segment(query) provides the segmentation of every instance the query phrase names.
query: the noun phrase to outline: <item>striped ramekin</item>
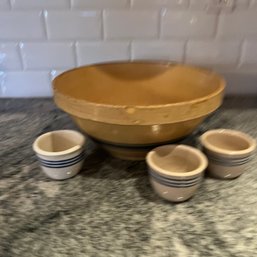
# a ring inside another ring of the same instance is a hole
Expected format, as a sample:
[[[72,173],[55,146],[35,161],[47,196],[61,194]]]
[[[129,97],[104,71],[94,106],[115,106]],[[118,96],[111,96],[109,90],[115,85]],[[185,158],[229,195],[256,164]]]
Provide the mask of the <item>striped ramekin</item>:
[[[42,169],[46,175],[53,179],[60,180],[66,179],[75,176],[80,170],[83,164],[84,158],[84,151],[85,137],[80,133],[76,131],[70,130],[59,130],[55,131],[49,132],[38,137],[33,144],[33,149],[35,152]]]
[[[250,160],[252,155],[256,148],[256,140],[248,135],[242,132],[234,130],[228,129],[213,129],[215,130],[210,130],[201,135],[200,140],[204,152],[209,160],[208,171],[211,175],[217,178],[228,179],[235,178],[239,176],[246,170],[247,164]]]
[[[148,165],[148,170],[151,184],[158,195],[167,200],[175,202],[179,202],[184,201],[192,197],[198,188],[202,180],[204,171],[207,166],[208,161],[204,154],[197,149],[186,145],[163,145],[165,146],[158,147],[149,152],[146,158],[146,161]]]

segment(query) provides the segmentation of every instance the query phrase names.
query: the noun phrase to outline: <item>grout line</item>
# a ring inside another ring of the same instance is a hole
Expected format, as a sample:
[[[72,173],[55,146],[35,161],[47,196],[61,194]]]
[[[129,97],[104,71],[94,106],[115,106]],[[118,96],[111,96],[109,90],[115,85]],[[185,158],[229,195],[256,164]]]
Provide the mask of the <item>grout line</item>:
[[[101,18],[100,16],[101,20],[101,40],[104,41],[105,41],[105,35],[104,20],[105,10],[103,10],[105,9],[101,10]]]
[[[129,0],[129,9],[132,9],[133,3],[132,4],[133,0]]]
[[[193,8],[192,7],[192,0],[189,0],[188,10],[189,9]]]
[[[9,10],[12,10],[13,8],[12,0],[8,0],[8,4]]]
[[[186,58],[187,60],[186,55],[187,57],[187,52],[189,40],[187,39],[184,44],[183,50],[182,63],[186,63]]]
[[[52,39],[48,40],[44,38],[42,39],[30,39],[22,38],[18,40],[23,43],[56,43],[70,43],[75,42],[71,39]],[[1,40],[1,43],[7,43],[5,44],[12,43],[17,43],[17,40],[13,39],[7,39],[9,40],[3,39],[5,40]],[[88,42],[98,42],[102,41],[98,39],[89,39],[91,40],[85,39],[79,39],[79,41]]]
[[[48,70],[48,74],[49,84],[51,88],[52,82],[52,78],[53,78],[52,74],[53,68],[52,70]]]
[[[216,39],[218,38],[218,34],[220,26],[221,20],[220,15],[221,17],[221,12],[218,12],[216,15],[215,27],[214,32],[213,38]]]
[[[57,67],[49,67],[33,68],[29,68],[24,70],[16,69],[15,70],[13,69],[7,70],[7,72],[19,71],[22,72],[49,72],[49,70],[54,71],[58,71],[71,69],[74,68],[70,66],[66,67],[59,67],[55,66]]]
[[[161,33],[162,35],[161,31],[162,25],[162,15],[163,9],[162,7],[158,13],[157,29],[157,38],[160,39],[161,37]]]
[[[191,1],[189,0],[187,2],[186,8],[182,7],[182,9],[187,10],[189,10],[191,5]]]
[[[127,38],[120,37],[122,38],[118,37],[114,37],[116,38],[105,38],[104,43],[105,41],[108,42],[118,42],[116,41],[121,42],[127,42],[133,38],[129,37],[125,37]],[[103,40],[99,39],[94,39],[90,40],[86,39],[82,39],[78,41],[89,42],[103,42]],[[139,39],[140,40],[150,40],[153,38],[141,39],[143,38]]]
[[[41,18],[43,25],[44,28],[43,28],[46,40],[47,39],[49,38],[48,33],[47,26],[46,22],[47,10],[43,10],[41,13]]]
[[[133,60],[132,57],[132,42],[134,41],[130,41],[129,44],[128,51],[129,49],[129,60],[132,61]]]
[[[254,6],[254,0],[249,0],[248,8],[250,8]]]
[[[18,47],[17,51],[18,49],[18,54],[21,64],[22,68],[22,72],[23,71],[27,70],[25,69],[25,65],[22,55],[22,50],[21,49],[23,42],[19,42],[17,47]]]
[[[243,39],[240,44],[239,48],[239,52],[238,57],[236,63],[236,67],[235,67],[236,69],[240,68],[240,67],[242,63],[243,52],[245,43],[245,39]]]
[[[73,50],[74,56],[75,66],[78,67],[79,66],[78,59],[77,45],[78,43],[79,42],[75,41],[73,43]]]

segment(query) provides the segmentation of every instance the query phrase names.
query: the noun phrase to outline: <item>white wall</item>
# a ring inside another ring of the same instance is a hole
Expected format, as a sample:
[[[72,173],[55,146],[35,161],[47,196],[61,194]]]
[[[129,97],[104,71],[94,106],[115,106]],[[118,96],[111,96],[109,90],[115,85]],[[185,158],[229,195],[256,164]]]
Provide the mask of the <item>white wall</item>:
[[[214,6],[215,0],[87,0],[0,0],[0,97],[52,96],[51,79],[62,71],[77,66],[94,63],[117,60],[162,59],[202,65],[213,68],[225,75],[228,80],[228,93],[257,93],[257,0],[235,0],[235,6],[229,6],[221,11]]]

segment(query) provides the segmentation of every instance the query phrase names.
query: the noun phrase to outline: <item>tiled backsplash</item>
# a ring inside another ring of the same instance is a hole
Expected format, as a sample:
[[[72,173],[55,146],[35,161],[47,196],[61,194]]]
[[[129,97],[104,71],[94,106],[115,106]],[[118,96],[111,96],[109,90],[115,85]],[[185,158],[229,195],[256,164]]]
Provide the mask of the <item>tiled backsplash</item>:
[[[219,10],[213,7],[216,0],[92,0],[0,0],[0,97],[52,96],[51,79],[64,70],[77,66],[108,61],[145,59],[168,60],[182,62],[210,67],[225,75],[228,82],[228,93],[257,93],[257,0],[234,0],[235,6]]]

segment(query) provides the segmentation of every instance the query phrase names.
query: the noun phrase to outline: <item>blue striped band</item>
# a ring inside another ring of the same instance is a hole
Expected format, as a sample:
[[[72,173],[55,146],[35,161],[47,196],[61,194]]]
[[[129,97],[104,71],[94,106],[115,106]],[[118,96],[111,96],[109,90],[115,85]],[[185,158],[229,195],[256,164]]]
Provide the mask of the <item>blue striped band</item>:
[[[84,151],[83,151],[78,155],[69,159],[56,161],[52,161],[43,159],[39,157],[38,158],[38,159],[42,166],[52,168],[61,168],[68,167],[74,165],[78,163],[84,159]]]
[[[181,179],[183,180],[175,179],[171,179],[160,175],[152,171],[149,171],[150,176],[159,183],[166,186],[173,187],[182,188],[187,187],[191,187],[198,184],[201,180],[201,179],[203,177],[199,176],[189,179]]]
[[[250,159],[250,156],[239,159],[240,158],[235,159],[231,159],[221,158],[211,155],[208,152],[208,159],[214,163],[219,164],[225,166],[237,166],[246,164]]]

